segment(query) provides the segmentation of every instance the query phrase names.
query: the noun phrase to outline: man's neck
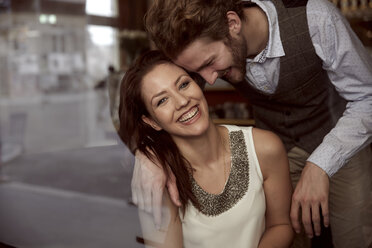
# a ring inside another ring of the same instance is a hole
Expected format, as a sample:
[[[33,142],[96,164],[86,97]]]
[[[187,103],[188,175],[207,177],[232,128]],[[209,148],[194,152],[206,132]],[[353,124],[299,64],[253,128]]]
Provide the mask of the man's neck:
[[[267,17],[265,13],[261,8],[257,7],[244,8],[245,21],[244,19],[242,30],[242,34],[245,38],[247,45],[247,57],[252,58],[261,52],[267,45],[269,37],[269,25]]]

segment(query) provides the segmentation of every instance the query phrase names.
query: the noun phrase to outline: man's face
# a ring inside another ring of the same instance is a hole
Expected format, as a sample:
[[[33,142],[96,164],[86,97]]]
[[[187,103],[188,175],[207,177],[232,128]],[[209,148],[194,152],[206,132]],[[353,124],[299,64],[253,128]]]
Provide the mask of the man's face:
[[[225,41],[213,41],[206,38],[202,38],[195,40],[173,61],[178,65],[190,71],[198,73],[212,86],[218,77],[223,79],[233,84],[241,82],[244,78],[246,70],[246,56],[247,52],[245,40],[241,37],[237,39],[230,37]]]

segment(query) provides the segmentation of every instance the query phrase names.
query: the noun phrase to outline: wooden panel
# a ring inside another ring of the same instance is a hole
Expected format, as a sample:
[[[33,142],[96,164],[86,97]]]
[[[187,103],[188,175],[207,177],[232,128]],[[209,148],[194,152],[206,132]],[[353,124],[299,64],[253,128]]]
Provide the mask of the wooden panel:
[[[90,24],[94,25],[98,25],[109,26],[118,28],[119,26],[119,19],[117,18],[108,17],[92,15],[87,15],[87,22]]]
[[[58,14],[79,15],[84,16],[85,14],[85,3],[81,3],[63,2],[55,1],[41,0],[40,3],[40,12],[43,13]]]
[[[212,119],[215,124],[219,124],[220,125],[222,124],[229,125],[248,126],[253,126],[255,125],[255,121],[252,119]]]
[[[209,105],[212,106],[226,102],[244,102],[249,104],[249,102],[246,98],[239,94],[240,93],[233,89],[230,89],[226,90],[205,90],[204,93],[206,98]]]
[[[143,16],[144,16],[147,10],[147,1],[145,0],[135,0],[137,1],[129,0],[119,0],[118,2],[119,24],[119,29],[144,30],[143,20]]]

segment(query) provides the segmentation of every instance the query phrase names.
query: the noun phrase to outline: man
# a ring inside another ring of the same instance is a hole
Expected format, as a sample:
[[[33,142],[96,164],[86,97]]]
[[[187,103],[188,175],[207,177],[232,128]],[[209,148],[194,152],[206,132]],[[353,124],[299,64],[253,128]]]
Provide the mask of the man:
[[[344,18],[332,4],[324,0],[294,0],[282,1],[276,0],[248,1],[226,0],[156,0],[146,16],[146,27],[155,45],[177,64],[190,71],[199,73],[211,85],[219,77],[225,79],[251,101],[257,126],[277,133],[285,144],[290,162],[291,178],[295,188],[292,200],[291,214],[292,224],[296,232],[300,232],[302,220],[305,232],[309,238],[320,234],[322,224],[331,226],[334,247],[368,247],[368,241],[363,231],[363,220],[372,218],[364,214],[364,206],[370,198],[371,150],[369,145],[372,139],[372,60]],[[177,190],[173,179],[166,179],[163,172],[141,154],[136,154],[136,163],[132,184],[134,202],[150,211],[153,205],[155,221],[159,222],[162,191],[166,184],[173,200],[177,204]]]

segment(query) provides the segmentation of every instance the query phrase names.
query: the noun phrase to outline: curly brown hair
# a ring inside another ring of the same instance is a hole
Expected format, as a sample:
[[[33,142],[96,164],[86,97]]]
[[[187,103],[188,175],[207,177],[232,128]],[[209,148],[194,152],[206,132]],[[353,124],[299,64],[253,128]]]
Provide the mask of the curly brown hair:
[[[243,4],[241,0],[155,0],[146,14],[144,20],[146,29],[150,37],[154,42],[158,49],[162,50],[169,58],[174,59],[190,44],[198,38],[209,38],[212,40],[222,40],[229,36],[229,29],[226,15],[228,11],[235,11],[241,19],[244,20],[243,8]]]

